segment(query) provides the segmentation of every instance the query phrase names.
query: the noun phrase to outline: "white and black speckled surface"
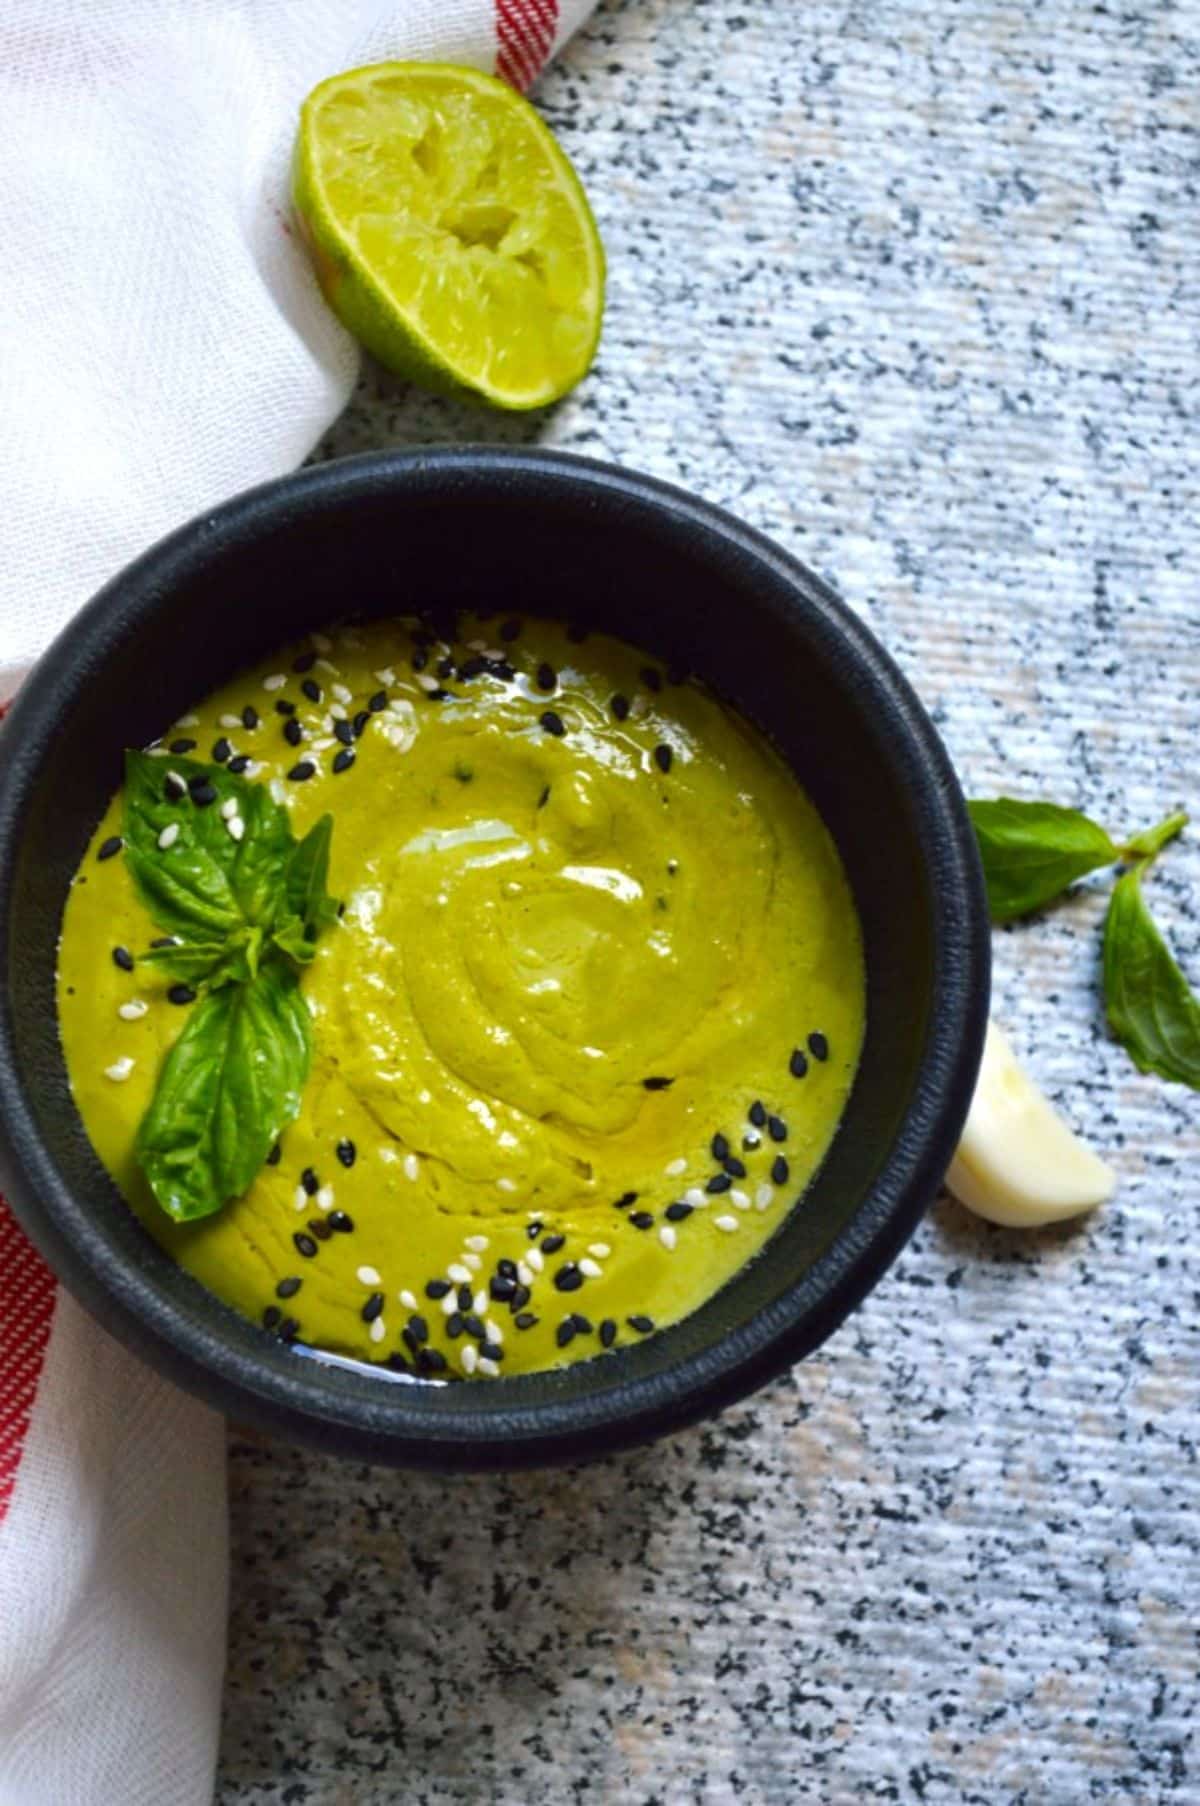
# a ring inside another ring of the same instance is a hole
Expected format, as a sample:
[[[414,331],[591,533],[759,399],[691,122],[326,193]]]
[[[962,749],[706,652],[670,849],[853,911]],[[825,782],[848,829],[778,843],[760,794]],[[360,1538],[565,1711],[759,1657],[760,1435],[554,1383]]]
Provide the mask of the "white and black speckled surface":
[[[1197,1098],[1138,1075],[1106,1038],[1095,1002],[1099,897],[1086,891],[1051,919],[998,937],[996,1010],[1045,1083],[1121,1171],[1120,1196],[1090,1223],[1032,1238],[985,1230],[944,1199],[868,1305],[796,1374],[704,1430],[582,1473],[445,1481],[375,1472],[233,1437],[235,1603],[219,1806],[558,1806],[562,1802],[1113,1802],[1200,1800],[1196,1626],[1199,1594]],[[933,710],[972,790],[1050,791],[1125,829],[1199,798],[1200,530],[1197,14],[1170,2],[1080,7],[983,0],[837,5],[825,0],[633,0],[606,7],[543,85],[540,100],[585,174],[611,255],[610,302],[602,357],[587,384],[548,421],[505,423],[367,381],[326,448],[532,436],[646,467],[728,504],[828,575],[892,647]],[[1185,964],[1200,980],[1200,835],[1172,851],[1152,890]]]

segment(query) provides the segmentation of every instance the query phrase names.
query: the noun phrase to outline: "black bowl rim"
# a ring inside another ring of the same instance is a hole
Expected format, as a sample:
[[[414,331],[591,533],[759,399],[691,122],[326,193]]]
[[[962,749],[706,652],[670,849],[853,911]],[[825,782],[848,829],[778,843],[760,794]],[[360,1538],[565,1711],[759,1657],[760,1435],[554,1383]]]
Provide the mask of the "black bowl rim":
[[[805,607],[809,626],[887,720],[893,752],[911,792],[933,900],[935,961],[927,1040],[908,1112],[872,1189],[834,1242],[772,1305],[662,1374],[625,1380],[594,1396],[522,1406],[507,1393],[496,1408],[462,1410],[440,1422],[405,1410],[405,1389],[365,1377],[363,1393],[333,1402],[321,1389],[318,1362],[246,1356],[226,1343],[217,1324],[184,1312],[113,1255],[99,1226],[61,1178],[39,1133],[20,1071],[7,986],[0,989],[0,1178],[19,1221],[71,1292],[125,1344],[182,1386],[238,1419],[345,1455],[441,1469],[508,1469],[579,1459],[642,1443],[708,1416],[778,1375],[826,1339],[878,1281],[911,1235],[944,1176],[971,1099],[986,1027],[990,966],[988,918],[974,837],[949,755],[910,685],[870,631],[828,586],[791,555],[720,507],[654,477],[561,451],[484,446],[374,452],[314,465],[243,492],[175,530],[123,569],[78,613],[24,681],[5,724],[0,772],[0,949],[11,945],[15,861],[23,818],[37,781],[40,754],[70,701],[102,671],[106,654],[218,545],[224,548],[303,512],[399,486],[440,499],[515,485],[574,491],[574,501],[669,514],[677,525],[720,538]]]

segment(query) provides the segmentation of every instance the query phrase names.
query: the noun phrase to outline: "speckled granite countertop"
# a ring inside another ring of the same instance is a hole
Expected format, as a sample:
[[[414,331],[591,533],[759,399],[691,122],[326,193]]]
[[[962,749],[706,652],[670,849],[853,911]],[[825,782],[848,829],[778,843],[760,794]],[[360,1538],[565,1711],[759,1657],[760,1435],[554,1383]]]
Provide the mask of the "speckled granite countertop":
[[[577,1473],[448,1481],[390,1474],[232,1437],[235,1589],[220,1806],[557,1806],[561,1802],[1120,1802],[1200,1800],[1196,1626],[1200,1597],[1198,1099],[1138,1074],[1106,1038],[1094,1002],[1100,899],[1086,891],[1050,920],[997,937],[997,1012],[1050,1090],[1121,1170],[1120,1196],[1089,1224],[1029,1238],[984,1229],[943,1198],[889,1278],[815,1359],[724,1419],[654,1449]],[[936,715],[970,789],[1048,790],[1129,828],[1200,797],[1200,522],[1197,15],[1169,2],[1081,8],[977,0],[833,5],[823,0],[636,0],[604,7],[538,96],[588,180],[610,253],[611,297],[601,360],[583,390],[547,421],[501,422],[367,381],[325,448],[531,437],[646,467],[729,505],[828,575],[895,652]],[[1200,976],[1200,835],[1193,833],[1154,880],[1154,899],[1192,976]]]

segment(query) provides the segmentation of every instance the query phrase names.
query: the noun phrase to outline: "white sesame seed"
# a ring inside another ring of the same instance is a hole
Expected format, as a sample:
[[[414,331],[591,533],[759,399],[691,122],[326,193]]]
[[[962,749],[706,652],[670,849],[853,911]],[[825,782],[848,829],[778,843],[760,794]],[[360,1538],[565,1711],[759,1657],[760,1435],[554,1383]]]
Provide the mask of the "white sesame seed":
[[[693,1209],[703,1209],[708,1207],[710,1200],[706,1193],[699,1187],[691,1187],[684,1194],[684,1201],[691,1205]]]
[[[133,1071],[135,1063],[131,1057],[124,1056],[105,1069],[105,1076],[112,1081],[121,1082],[127,1079]]]
[[[611,1246],[602,1242],[597,1242],[589,1245],[588,1252],[598,1259],[606,1259],[611,1253]]]
[[[475,1293],[472,1302],[472,1308],[475,1315],[481,1317],[486,1313],[488,1302],[488,1294],[486,1290],[480,1290]]]
[[[236,729],[240,728],[244,725],[240,716],[232,714],[226,713],[219,716],[219,725],[224,728],[229,729]]]
[[[473,651],[480,652],[484,651],[487,642],[481,638],[477,638],[467,642],[468,648]]]
[[[672,1251],[676,1245],[676,1233],[672,1225],[668,1224],[661,1227],[659,1231],[659,1239],[662,1245]]]
[[[178,822],[172,822],[162,829],[157,838],[157,844],[160,849],[167,850],[175,843],[179,836],[180,828]]]
[[[544,1267],[544,1257],[540,1249],[534,1247],[528,1250],[526,1259],[529,1267],[536,1273],[540,1273]]]
[[[738,1218],[726,1215],[722,1215],[714,1219],[716,1228],[726,1233],[734,1233],[739,1227]]]
[[[664,1169],[666,1176],[676,1176],[680,1175],[686,1171],[687,1163],[686,1158],[680,1157],[669,1163]]]
[[[233,815],[226,823],[228,833],[235,842],[241,842],[245,832],[245,824],[243,818],[239,815]]]
[[[285,687],[287,680],[286,674],[275,673],[263,678],[263,689],[269,692],[273,692]]]
[[[310,636],[312,646],[321,654],[328,654],[333,648],[333,643],[326,635],[314,631]]]
[[[403,1306],[411,1311],[416,1311],[418,1307],[417,1300],[411,1291],[404,1289],[398,1295],[399,1301]]]
[[[462,1254],[462,1262],[473,1273],[478,1273],[481,1266],[481,1262],[480,1257],[469,1251]]]
[[[754,1200],[756,1208],[761,1211],[766,1209],[774,1199],[774,1188],[771,1184],[764,1182],[757,1187]]]
[[[250,760],[246,766],[243,775],[249,778],[254,777],[261,768],[261,762]]]
[[[342,704],[334,702],[330,707],[329,712],[330,719],[335,721],[340,720],[346,720],[348,716],[348,711]]]
[[[478,1350],[474,1345],[467,1343],[461,1351],[461,1363],[465,1373],[471,1376],[475,1372],[479,1361]]]
[[[353,701],[353,692],[345,685],[341,683],[335,683],[330,686],[331,693],[337,703],[348,706]]]
[[[729,1192],[729,1200],[738,1210],[746,1210],[750,1208],[751,1200],[745,1192],[735,1187]]]
[[[517,1188],[516,1182],[512,1179],[508,1177],[501,1177],[496,1182],[498,1189],[507,1192],[514,1192]]]
[[[172,768],[168,768],[164,780],[164,784],[173,785],[179,793],[181,798],[186,791],[187,787],[186,781],[181,774]]]
[[[377,682],[385,686],[390,686],[396,682],[396,674],[392,668],[387,667],[377,671],[373,674]]]
[[[501,1330],[494,1320],[487,1318],[484,1325],[487,1339],[497,1345],[503,1345],[503,1335]]]
[[[406,1178],[415,1182],[420,1176],[420,1163],[417,1154],[410,1152],[404,1156],[403,1169]]]
[[[316,1194],[315,1201],[317,1208],[323,1212],[326,1212],[333,1208],[335,1200],[334,1188],[327,1184],[320,1187]]]
[[[386,1334],[386,1325],[381,1315],[373,1320],[369,1328],[370,1339],[375,1343],[382,1342]]]
[[[490,1357],[480,1356],[477,1365],[478,1372],[490,1378],[499,1377],[500,1369],[498,1363]]]
[[[489,1238],[484,1235],[473,1235],[465,1238],[465,1246],[477,1253],[482,1253],[486,1251],[489,1245]]]
[[[307,1207],[308,1195],[302,1186],[297,1186],[294,1195],[294,1207],[297,1212],[302,1211]]]
[[[181,728],[195,726],[199,724],[199,716],[194,713],[189,713],[180,717],[176,725]]]
[[[118,1011],[119,1016],[126,1021],[138,1020],[148,1012],[149,1006],[144,1000],[135,999],[120,1005]]]
[[[440,688],[440,683],[437,678],[426,673],[421,673],[417,675],[417,682],[421,688],[427,692],[431,692]]]
[[[603,1270],[597,1262],[590,1258],[585,1257],[578,1262],[580,1272],[590,1278],[599,1278],[603,1276]]]
[[[339,667],[330,662],[328,658],[324,657],[319,657],[315,662],[315,668],[319,669],[333,676],[339,675]]]
[[[524,1260],[517,1260],[517,1276],[521,1284],[527,1287],[531,1286],[534,1278],[533,1270]]]
[[[240,812],[237,797],[230,797],[220,804],[220,816],[227,821]]]
[[[443,1314],[448,1317],[454,1313],[458,1308],[456,1296],[452,1291],[443,1297],[440,1302]]]
[[[484,656],[490,659],[499,661],[507,657],[506,651],[502,648],[489,648],[485,646],[482,650]]]
[[[380,1274],[373,1266],[363,1265],[356,1270],[356,1276],[360,1283],[368,1287],[377,1287],[381,1282]]]
[[[472,1276],[469,1269],[460,1263],[454,1263],[447,1267],[447,1277],[456,1284],[468,1284]]]

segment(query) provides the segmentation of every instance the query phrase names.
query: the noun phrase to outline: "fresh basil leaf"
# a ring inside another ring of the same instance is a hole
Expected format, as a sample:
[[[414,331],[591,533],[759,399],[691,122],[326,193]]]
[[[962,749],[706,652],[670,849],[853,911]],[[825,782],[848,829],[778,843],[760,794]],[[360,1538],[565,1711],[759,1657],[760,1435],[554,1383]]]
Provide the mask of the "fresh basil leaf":
[[[337,918],[337,901],[329,895],[327,885],[333,818],[327,813],[313,827],[292,853],[285,876],[285,907],[304,924],[318,930]]]
[[[273,944],[298,963],[304,965],[310,963],[315,956],[315,937],[310,933],[305,924],[298,916],[289,915],[273,930],[272,937]]]
[[[226,865],[214,852],[196,826],[206,812],[195,808],[188,797],[178,802],[167,798],[164,786],[168,770],[177,770],[184,782],[193,772],[206,770],[187,761],[171,761],[130,750],[126,755],[123,829],[127,864],[150,913],[163,930],[189,938],[212,939],[237,927],[243,918],[230,879],[231,858]],[[161,834],[172,827],[176,828],[175,842],[166,850],[159,845]],[[225,837],[233,853],[237,851],[226,830]]]
[[[1103,976],[1106,1010],[1110,1026],[1139,1069],[1200,1089],[1200,1004],[1167,946],[1146,905],[1141,890],[1141,868],[1135,867],[1119,878],[1111,896],[1105,923],[1103,950]]]
[[[223,984],[254,979],[262,953],[263,929],[238,929],[223,942],[179,942],[173,946],[154,948],[139,956],[139,963],[162,967],[170,976],[192,984],[206,983],[211,989]]]
[[[244,915],[249,922],[267,927],[279,912],[289,863],[295,852],[295,841],[287,811],[274,800],[264,786],[238,779],[229,779],[238,785],[239,814],[243,822],[242,839],[236,845],[236,857],[232,873],[233,886]]]
[[[178,1222],[205,1218],[248,1189],[283,1127],[297,1116],[311,1058],[311,1021],[292,968],[277,960],[264,963],[255,979],[209,992],[195,1007],[164,1065],[152,1103],[138,1131],[136,1154],[160,1206]]]
[[[1000,798],[969,802],[968,807],[979,845],[992,921],[1005,922],[1030,913],[1057,898],[1075,879],[1117,860],[1120,852],[1104,829],[1079,812],[1053,804]]]

